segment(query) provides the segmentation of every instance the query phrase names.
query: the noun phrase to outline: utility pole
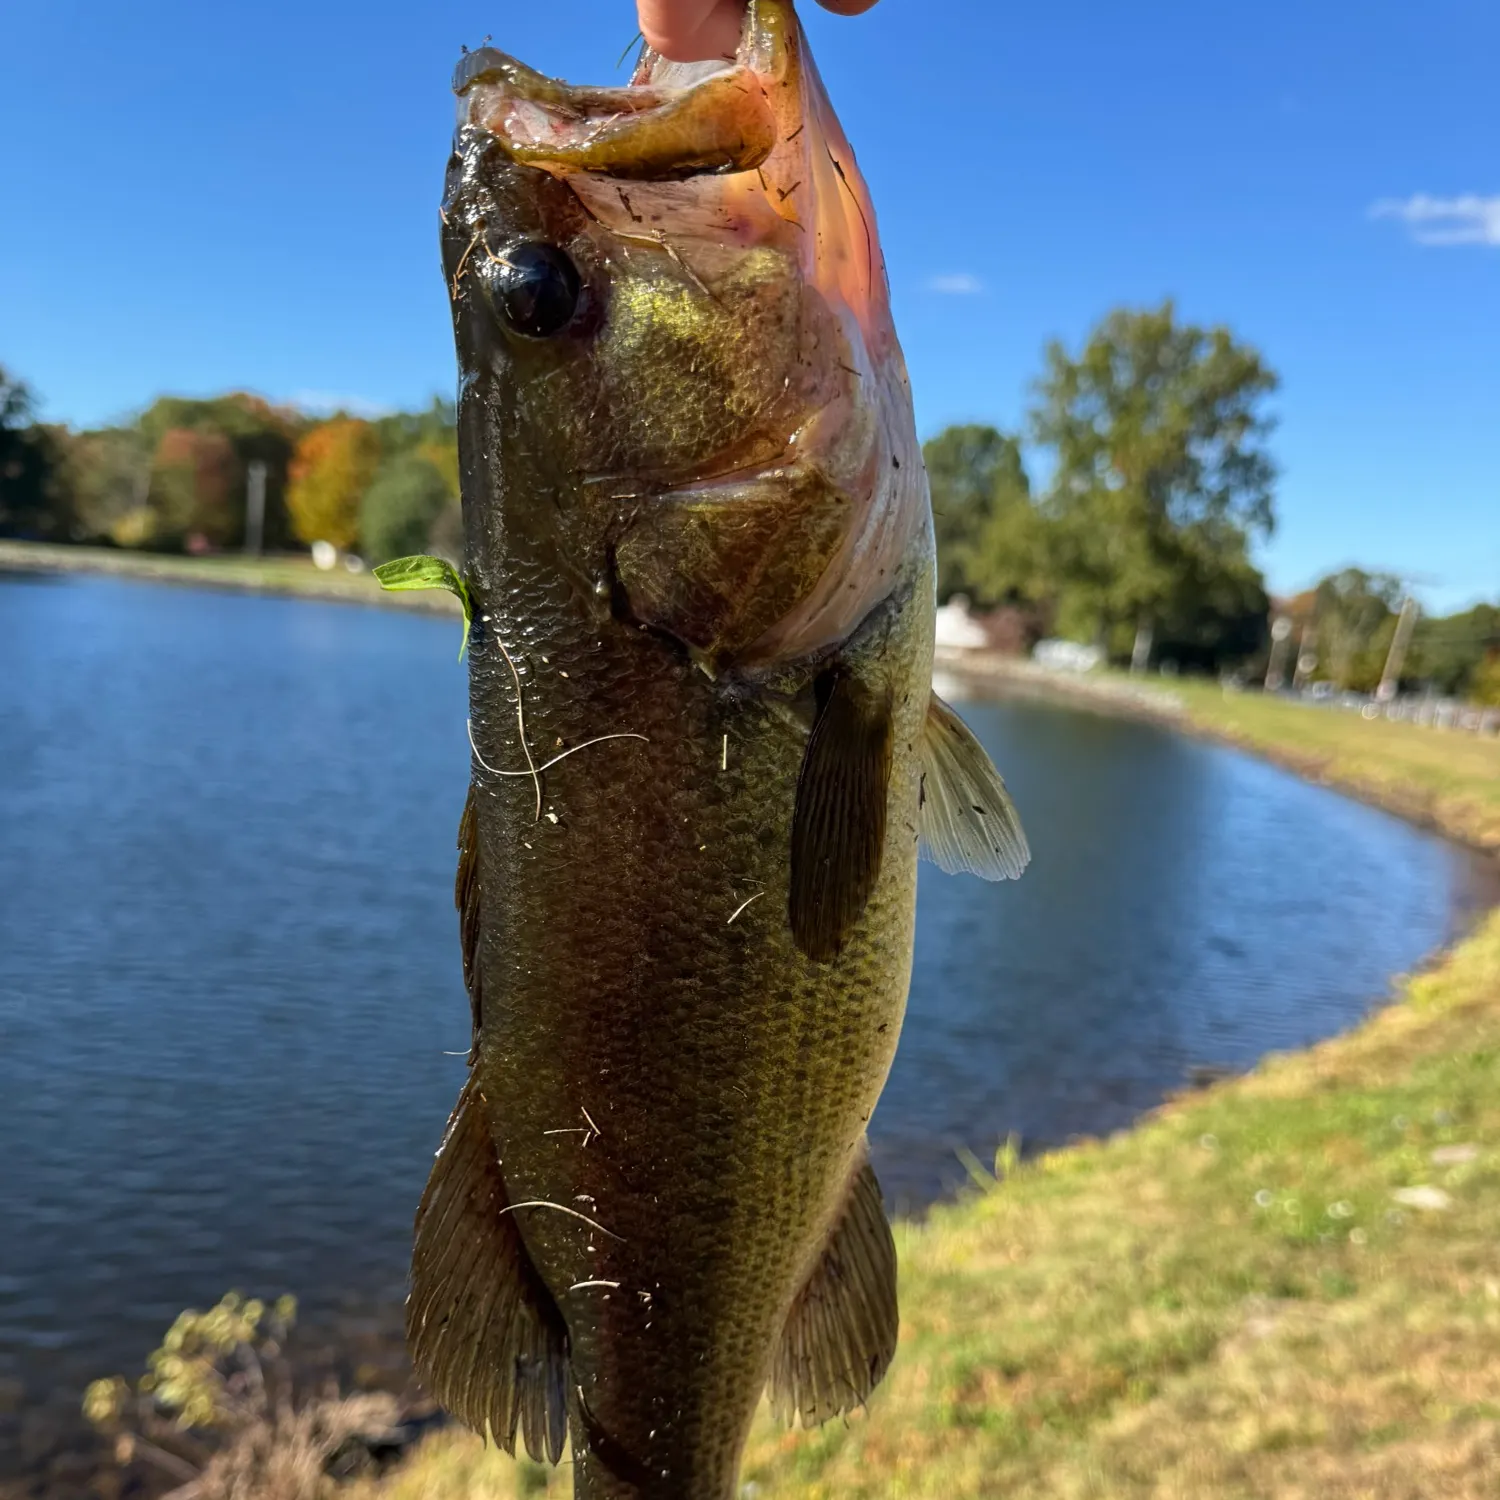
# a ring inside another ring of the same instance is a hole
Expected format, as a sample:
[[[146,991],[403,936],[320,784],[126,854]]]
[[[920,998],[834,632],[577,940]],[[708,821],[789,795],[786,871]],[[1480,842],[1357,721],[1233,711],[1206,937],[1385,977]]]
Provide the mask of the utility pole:
[[[1143,615],[1138,622],[1131,658],[1130,671],[1132,675],[1139,675],[1145,672],[1149,664],[1154,635],[1153,623]]]
[[[1317,627],[1315,618],[1304,624],[1299,639],[1293,677],[1293,689],[1300,691],[1317,665]]]
[[[1263,689],[1269,692],[1277,691],[1282,687],[1284,679],[1283,657],[1292,628],[1292,621],[1284,615],[1280,615],[1273,622],[1271,628],[1272,647],[1269,656]]]
[[[1394,698],[1398,687],[1400,675],[1415,624],[1418,610],[1415,598],[1408,593],[1404,599],[1390,647],[1381,680],[1375,695],[1377,702],[1387,702]]]
[[[249,555],[259,556],[263,549],[267,468],[265,461],[253,460],[247,467],[246,514],[244,551]]]

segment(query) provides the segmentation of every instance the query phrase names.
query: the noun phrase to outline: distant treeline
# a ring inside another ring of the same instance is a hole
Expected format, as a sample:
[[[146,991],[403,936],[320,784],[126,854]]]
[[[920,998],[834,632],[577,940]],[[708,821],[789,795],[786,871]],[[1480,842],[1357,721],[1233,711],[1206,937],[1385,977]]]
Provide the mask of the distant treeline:
[[[1055,342],[1046,349],[1024,435],[980,425],[950,427],[924,445],[938,540],[940,598],[964,595],[1014,650],[1049,634],[1100,645],[1116,662],[1263,677],[1276,616],[1287,619],[1285,679],[1366,692],[1379,683],[1404,597],[1399,579],[1349,567],[1293,599],[1271,601],[1250,549],[1274,529],[1276,467],[1267,447],[1274,423],[1265,408],[1279,381],[1258,352],[1223,328],[1187,325],[1169,301],[1156,309],[1113,311],[1075,354]],[[460,559],[462,547],[453,407],[446,402],[369,421],[342,413],[323,419],[240,392],[205,401],[164,396],[128,425],[77,432],[35,422],[31,392],[0,368],[0,535],[177,551],[229,550],[244,545],[247,479],[253,464],[265,465],[265,547],[276,551],[323,540],[374,562],[422,550]],[[1482,605],[1461,614],[1416,620],[1401,675],[1402,686],[1500,704],[1500,607]],[[1045,485],[1032,487],[1022,443],[1041,456]]]
[[[1272,601],[1251,555],[1251,544],[1273,530],[1275,467],[1267,446],[1274,422],[1264,409],[1279,381],[1257,352],[1223,329],[1182,324],[1170,302],[1157,309],[1113,312],[1074,355],[1055,342],[1046,349],[1024,435],[984,425],[951,426],[924,445],[938,542],[940,599],[960,595],[991,620],[992,634],[1018,650],[1047,634],[1100,645],[1113,661],[1265,678],[1274,619],[1283,618],[1284,681],[1369,692],[1381,679],[1404,597],[1402,582],[1388,575],[1346,567],[1297,597]],[[1400,673],[1400,685],[1500,705],[1500,606],[1481,605],[1460,614],[1416,620]],[[1046,484],[1034,490],[1023,457],[1023,439],[1043,455]]]
[[[236,550],[245,544],[248,480],[253,465],[263,465],[265,495],[263,546],[272,551],[303,547],[320,540],[374,562],[431,548],[457,559],[462,549],[453,407],[438,399],[425,411],[364,420],[342,413],[323,419],[240,392],[205,400],[163,396],[127,425],[79,431],[34,422],[31,391],[0,368],[0,536],[178,552]]]

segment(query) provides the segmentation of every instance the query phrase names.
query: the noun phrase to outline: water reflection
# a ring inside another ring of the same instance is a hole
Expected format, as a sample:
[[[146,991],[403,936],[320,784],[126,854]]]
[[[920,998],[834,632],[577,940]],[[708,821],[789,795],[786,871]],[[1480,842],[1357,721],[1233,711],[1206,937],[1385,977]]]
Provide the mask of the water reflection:
[[[1023,815],[1034,852],[1033,866],[1016,886],[990,887],[923,867],[913,991],[900,1053],[872,1129],[888,1197],[917,1207],[964,1178],[954,1152],[964,1145],[986,1160],[1011,1131],[1033,1146],[1116,1129],[1184,1083],[1194,1068],[1244,1069],[1267,1051],[1301,1046],[1351,1025],[1388,992],[1388,978],[1446,939],[1456,910],[1494,880],[1485,861],[1238,752],[1189,740],[1150,724],[1031,702],[970,701],[959,705],[1003,770]]]

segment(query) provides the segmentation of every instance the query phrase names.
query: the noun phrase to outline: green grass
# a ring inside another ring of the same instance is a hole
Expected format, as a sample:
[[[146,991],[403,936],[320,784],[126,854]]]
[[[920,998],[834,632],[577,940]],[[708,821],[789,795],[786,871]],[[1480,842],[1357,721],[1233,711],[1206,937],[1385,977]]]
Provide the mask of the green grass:
[[[1313,778],[1328,781],[1487,848],[1500,850],[1500,738],[1376,719],[1366,721],[1357,712],[1311,706],[1258,693],[1225,691],[1214,684],[1185,681],[1173,685],[1195,727],[1268,755]]]
[[[761,1500],[942,1500],[990,1496],[1101,1500],[1256,1497],[1409,1500],[1500,1495],[1500,912],[1433,970],[1400,983],[1393,1003],[1356,1031],[1297,1055],[1268,1059],[1251,1075],[1172,1102],[1126,1134],[1043,1156],[920,1223],[898,1224],[903,1324],[898,1358],[866,1414],[812,1433],[779,1431],[763,1413],[746,1454],[743,1493]],[[1193,725],[1409,809],[1415,795],[1427,816],[1475,842],[1493,842],[1500,815],[1500,749],[1494,743],[1189,685],[1183,696]],[[434,1438],[366,1500],[491,1500],[571,1494],[569,1473],[515,1463],[452,1431]],[[1445,1208],[1404,1206],[1393,1194],[1416,1186],[1441,1190]]]

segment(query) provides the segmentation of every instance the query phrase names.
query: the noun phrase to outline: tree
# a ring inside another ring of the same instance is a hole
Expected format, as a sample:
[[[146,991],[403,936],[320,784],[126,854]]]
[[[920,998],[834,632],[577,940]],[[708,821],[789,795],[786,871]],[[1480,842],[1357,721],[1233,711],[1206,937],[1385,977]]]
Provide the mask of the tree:
[[[1035,439],[1055,450],[1055,476],[1041,507],[1051,525],[1060,619],[1075,633],[1088,632],[1118,653],[1134,637],[1133,660],[1142,665],[1157,630],[1178,631],[1214,607],[1214,596],[1227,590],[1241,599],[1254,571],[1248,551],[1251,538],[1272,531],[1275,467],[1264,445],[1273,425],[1262,405],[1279,383],[1256,350],[1235,340],[1227,329],[1179,323],[1171,300],[1150,311],[1117,310],[1104,320],[1075,359],[1056,341],[1049,346],[1031,422]]]
[[[1314,675],[1330,681],[1342,689],[1372,690],[1379,682],[1403,593],[1400,580],[1386,573],[1370,573],[1354,566],[1324,577],[1315,587],[1317,632],[1322,660]]]
[[[992,533],[997,513],[1011,511],[1018,503],[1030,508],[1030,488],[1017,440],[988,425],[950,426],[922,447],[931,492],[938,561],[937,593],[940,601],[961,592],[983,606],[999,603],[1005,592],[1001,575],[1006,559],[989,559],[988,550],[997,540]]]
[[[72,516],[63,471],[64,433],[35,422],[35,399],[29,387],[0,367],[0,535],[62,542],[71,538]]]
[[[1465,696],[1474,693],[1478,675],[1488,658],[1500,658],[1500,605],[1480,604],[1466,611],[1442,617],[1425,617],[1419,621],[1413,638],[1408,675],[1426,679],[1436,691],[1448,696]]]
[[[298,441],[290,463],[287,503],[296,534],[306,543],[323,540],[344,551],[354,546],[358,534],[359,502],[374,476],[379,458],[379,439],[369,423],[351,418],[336,418],[311,429]]]
[[[149,481],[148,498],[152,527],[148,540],[154,546],[208,545],[222,546],[243,533],[242,478],[230,440],[221,432],[170,427],[156,445]]]
[[[234,460],[228,507],[233,520],[222,537],[221,545],[234,546],[243,543],[246,475],[251,462],[265,463],[267,477],[264,540],[271,549],[288,545],[293,539],[285,498],[288,468],[297,437],[309,425],[304,417],[292,409],[277,407],[247,392],[233,392],[206,400],[178,397],[161,397],[141,415],[137,427],[149,451],[155,452],[166,432],[175,429],[220,435],[230,443]]]
[[[1482,706],[1500,707],[1500,647],[1490,651],[1484,659],[1476,665],[1471,675],[1469,686],[1469,694],[1473,702]]]
[[[151,450],[136,427],[115,427],[82,432],[73,437],[69,453],[69,480],[73,493],[80,535],[87,539],[109,539],[121,544],[140,539],[152,529],[147,505],[151,472]]]
[[[434,524],[449,502],[448,486],[442,474],[423,451],[411,451],[384,462],[359,505],[359,535],[364,557],[375,564],[428,550]]]

